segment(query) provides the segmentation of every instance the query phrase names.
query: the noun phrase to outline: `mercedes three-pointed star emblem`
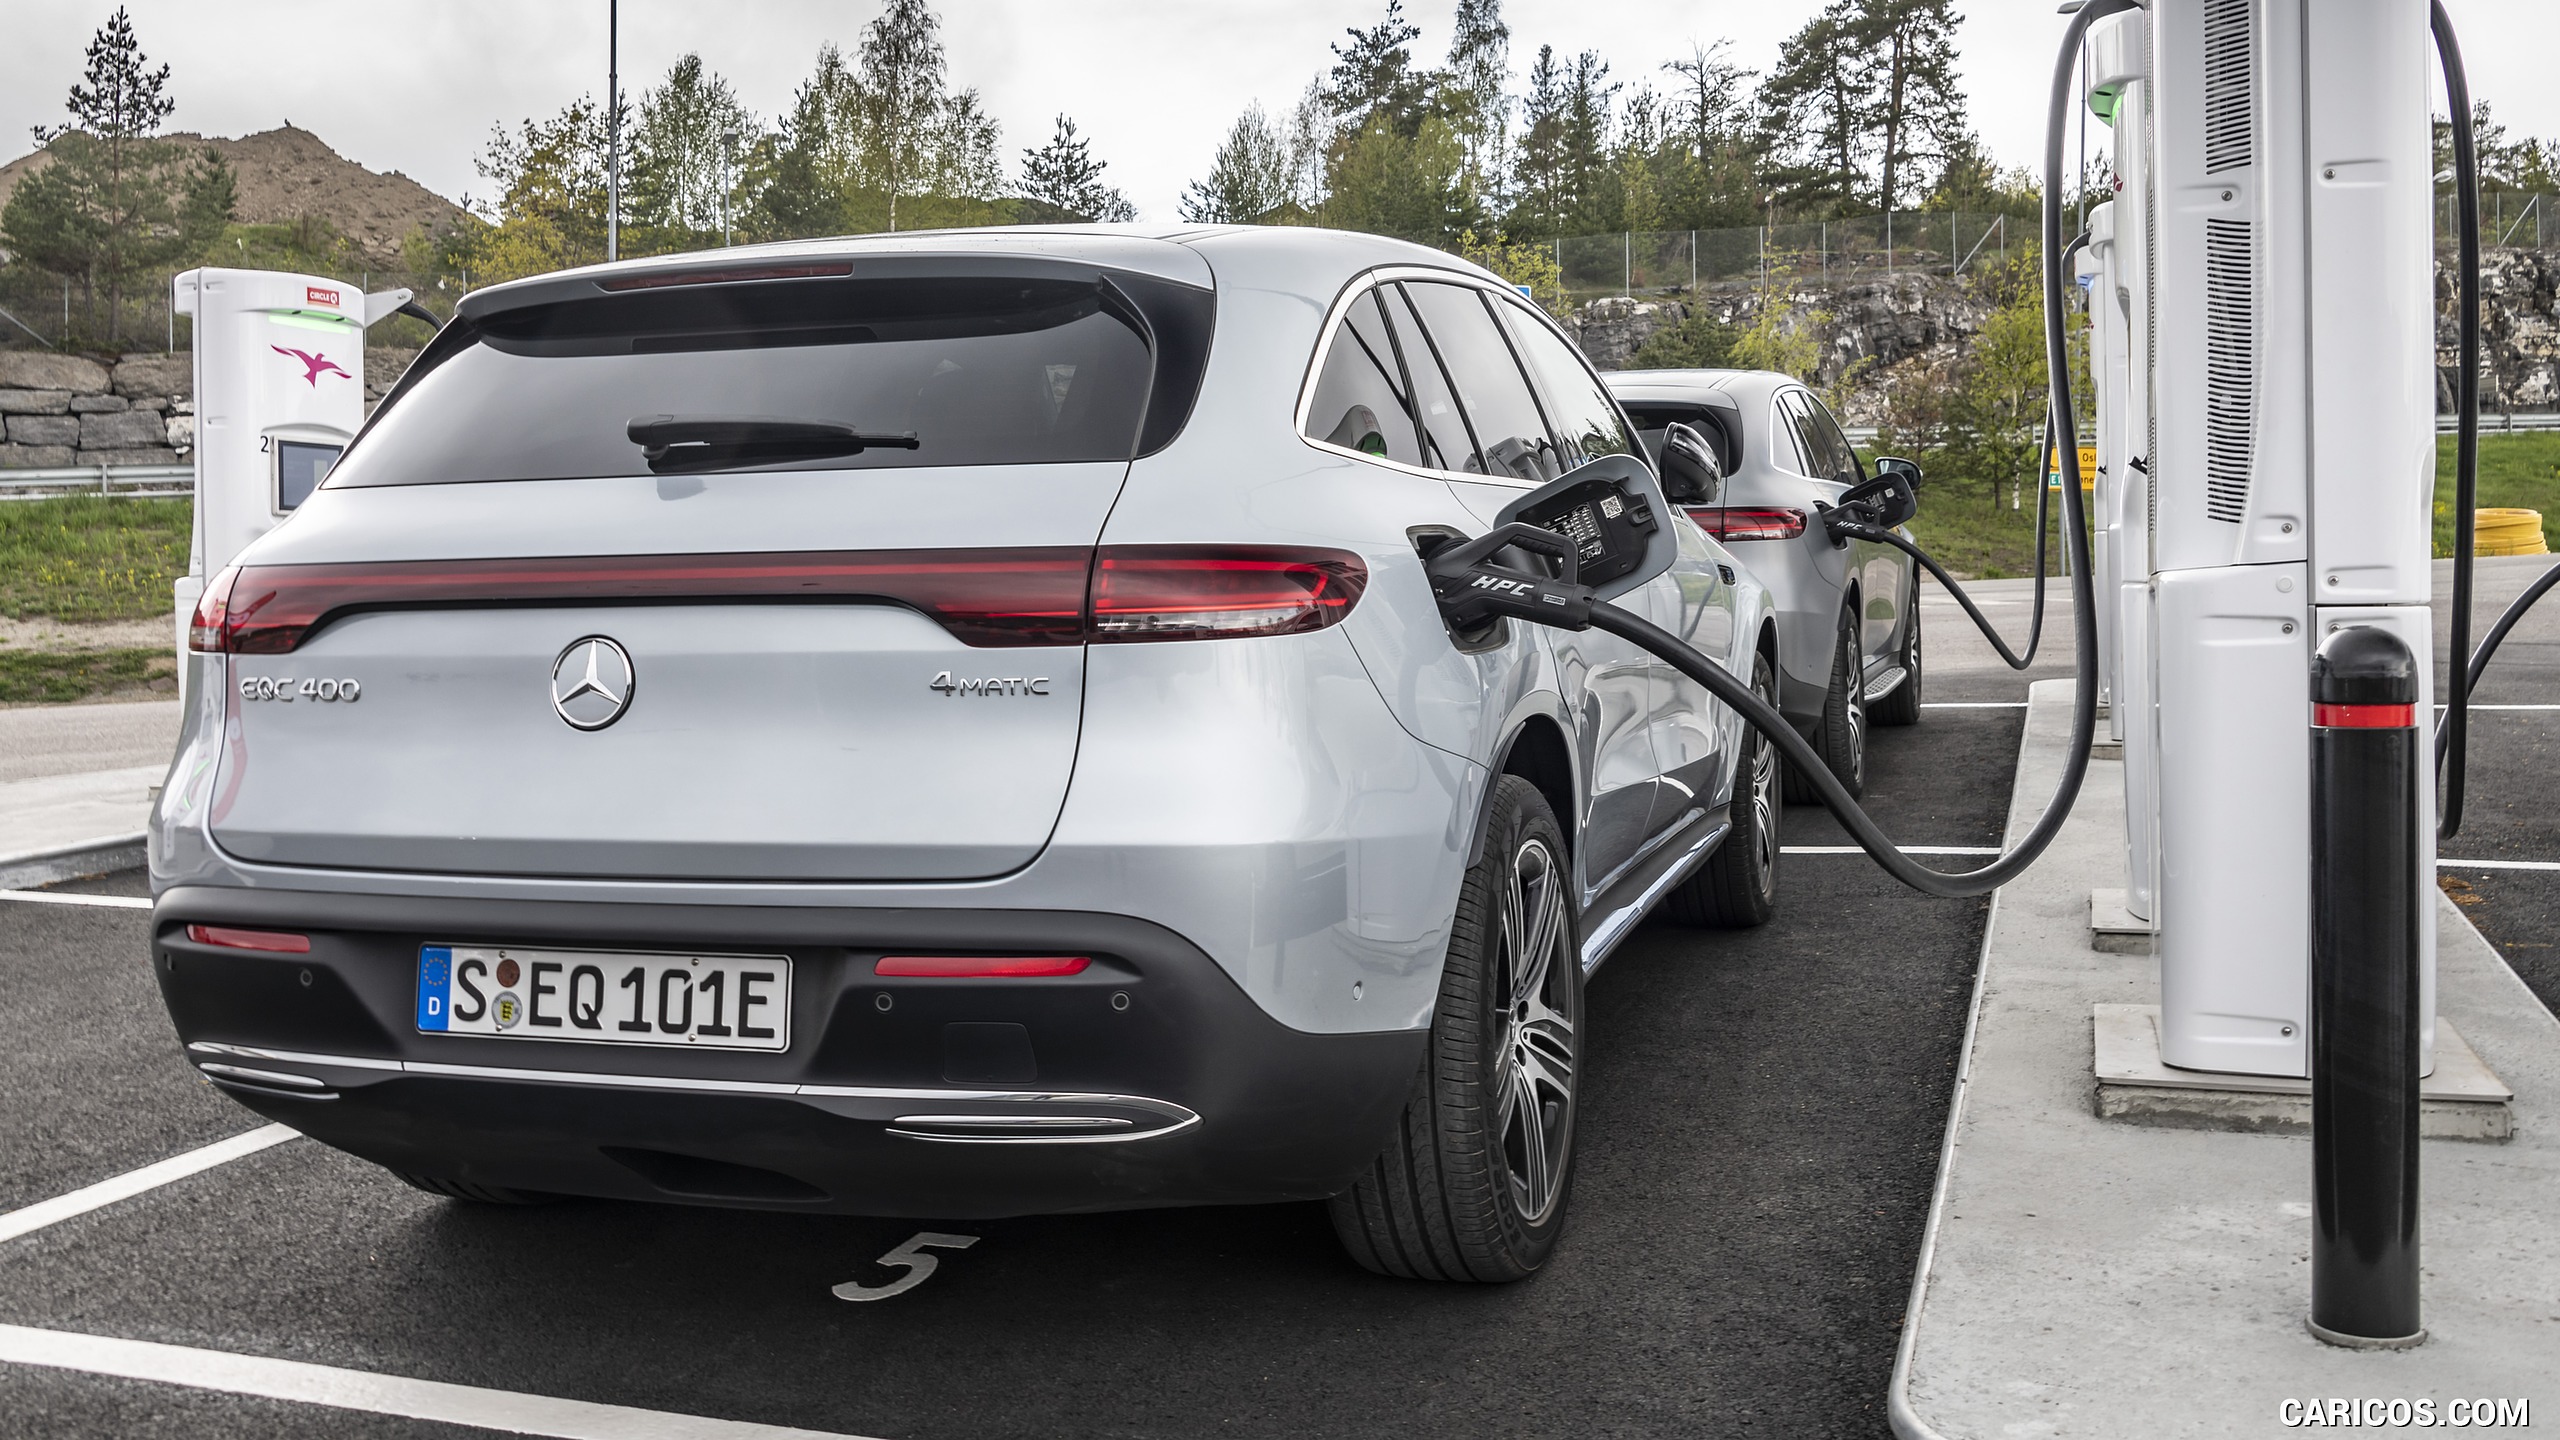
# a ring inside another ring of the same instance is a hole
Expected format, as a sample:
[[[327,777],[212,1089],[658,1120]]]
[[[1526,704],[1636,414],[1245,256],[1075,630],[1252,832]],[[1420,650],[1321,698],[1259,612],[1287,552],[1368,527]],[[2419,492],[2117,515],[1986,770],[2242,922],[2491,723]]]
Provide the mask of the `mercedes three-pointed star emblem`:
[[[553,668],[551,690],[555,710],[567,724],[584,731],[600,730],[612,724],[626,712],[635,688],[636,675],[630,657],[616,641],[602,636],[588,636],[572,642],[558,657]]]

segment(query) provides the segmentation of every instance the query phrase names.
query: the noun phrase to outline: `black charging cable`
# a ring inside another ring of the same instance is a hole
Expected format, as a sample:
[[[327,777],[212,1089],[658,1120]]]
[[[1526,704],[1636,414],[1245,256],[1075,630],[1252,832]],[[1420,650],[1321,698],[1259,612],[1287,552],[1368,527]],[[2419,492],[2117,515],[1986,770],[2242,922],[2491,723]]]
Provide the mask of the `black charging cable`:
[[[2454,566],[2446,715],[2437,732],[2437,767],[2441,790],[2438,839],[2450,839],[2458,833],[2463,816],[2469,699],[2478,674],[2516,619],[2550,587],[2550,576],[2511,606],[2477,656],[2467,662],[2474,592],[2480,351],[2480,233],[2476,143],[2467,74],[2454,28],[2441,0],[2431,4],[2431,26],[2447,88],[2455,167],[2458,258],[2458,363],[2456,405],[2457,441]]]

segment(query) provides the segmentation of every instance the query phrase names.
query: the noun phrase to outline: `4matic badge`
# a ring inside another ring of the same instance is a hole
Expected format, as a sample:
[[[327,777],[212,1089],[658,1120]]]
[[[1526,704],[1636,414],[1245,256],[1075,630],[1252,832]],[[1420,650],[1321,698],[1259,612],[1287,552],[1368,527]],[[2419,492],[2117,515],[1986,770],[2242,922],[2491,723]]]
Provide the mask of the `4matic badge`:
[[[1050,677],[998,677],[955,679],[951,671],[941,671],[929,683],[928,688],[945,695],[1049,695]]]

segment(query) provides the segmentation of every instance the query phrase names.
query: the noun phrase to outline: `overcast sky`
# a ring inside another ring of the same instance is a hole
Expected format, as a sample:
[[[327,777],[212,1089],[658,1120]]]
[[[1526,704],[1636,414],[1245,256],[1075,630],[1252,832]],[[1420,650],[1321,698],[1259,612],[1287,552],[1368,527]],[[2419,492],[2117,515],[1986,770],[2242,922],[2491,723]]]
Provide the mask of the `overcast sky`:
[[[450,198],[485,189],[472,166],[493,122],[514,122],[605,87],[607,0],[376,0],[358,5],[302,0],[128,0],[146,53],[173,66],[174,128],[234,136],[294,122],[368,168],[402,171]],[[1004,127],[1007,164],[1047,138],[1056,112],[1070,113],[1145,219],[1170,219],[1185,182],[1202,174],[1223,131],[1249,100],[1283,111],[1324,64],[1345,26],[1374,24],[1385,0],[940,0],[954,83],[978,88]],[[852,50],[879,0],[621,0],[623,86],[636,97],[689,49],[730,80],[750,108],[768,118],[783,109],[825,40]],[[1619,80],[1663,84],[1662,62],[1723,37],[1740,63],[1765,70],[1780,40],[1819,8],[1819,0],[1506,0],[1515,72],[1524,72],[1540,45],[1601,51]],[[2003,165],[2029,165],[2038,154],[2051,58],[2062,25],[2050,0],[1970,0],[1959,39],[1975,123]],[[2473,89],[2516,134],[2560,135],[2560,89],[2549,78],[2560,44],[2560,4],[2552,0],[2447,0],[2471,64]],[[87,38],[112,8],[100,0],[0,0],[0,159],[24,152],[30,125],[58,123]],[[1407,0],[1426,62],[1444,54],[1454,0]]]

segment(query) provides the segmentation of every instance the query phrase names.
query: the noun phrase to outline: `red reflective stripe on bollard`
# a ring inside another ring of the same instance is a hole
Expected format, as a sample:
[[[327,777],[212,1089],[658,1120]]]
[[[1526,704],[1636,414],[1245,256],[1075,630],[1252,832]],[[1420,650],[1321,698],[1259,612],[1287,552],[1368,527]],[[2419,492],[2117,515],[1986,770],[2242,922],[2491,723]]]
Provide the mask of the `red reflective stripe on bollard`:
[[[2313,724],[2318,727],[2343,728],[2409,728],[2415,725],[2415,706],[2407,704],[2315,704]]]

